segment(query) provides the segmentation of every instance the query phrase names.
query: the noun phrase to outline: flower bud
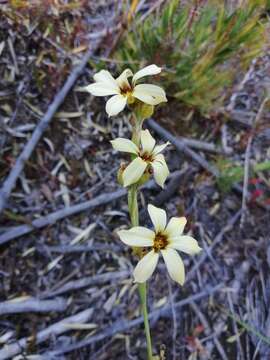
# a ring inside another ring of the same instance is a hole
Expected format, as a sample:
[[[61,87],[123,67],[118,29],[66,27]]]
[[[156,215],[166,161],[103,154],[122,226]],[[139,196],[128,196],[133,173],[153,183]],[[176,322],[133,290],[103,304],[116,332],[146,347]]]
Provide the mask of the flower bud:
[[[141,103],[140,112],[141,110],[141,117],[144,119],[150,118],[153,114],[154,110],[154,106],[153,105],[149,105],[144,103]]]
[[[127,166],[126,164],[122,163],[120,166],[120,167],[117,173],[117,179],[118,183],[122,186],[124,186],[123,177],[123,173],[125,169]]]
[[[141,177],[139,181],[137,183],[138,186],[141,186],[145,184],[149,179],[151,175],[151,169],[149,168],[147,169],[146,169],[144,173]]]
[[[141,120],[141,121],[148,118],[152,116],[154,111],[154,106],[142,102],[138,100],[137,100],[132,104],[131,105],[132,109],[136,115],[136,118]]]

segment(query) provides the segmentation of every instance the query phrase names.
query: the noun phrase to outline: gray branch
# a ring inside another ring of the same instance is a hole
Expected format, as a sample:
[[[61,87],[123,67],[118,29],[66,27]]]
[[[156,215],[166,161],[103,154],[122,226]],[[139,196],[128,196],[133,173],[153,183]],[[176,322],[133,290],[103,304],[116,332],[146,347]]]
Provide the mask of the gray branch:
[[[218,178],[220,174],[219,170],[214,166],[212,165],[205,159],[187,146],[187,144],[179,138],[172,135],[169,131],[165,129],[154,121],[152,118],[147,121],[149,127],[153,129],[156,132],[164,139],[171,142],[179,153],[183,153],[190,157],[202,167],[215,177]],[[237,193],[242,195],[243,189],[241,185],[234,183],[232,189]],[[247,199],[251,195],[247,192]],[[264,208],[266,207],[262,204],[258,204]]]
[[[0,246],[8,242],[13,239],[17,238],[21,236],[29,233],[36,229],[39,229],[46,226],[51,225],[60,220],[68,216],[74,215],[79,213],[83,211],[92,209],[98,206],[104,205],[112,201],[120,198],[126,194],[126,189],[122,189],[111,193],[106,193],[88,201],[56,211],[40,218],[32,221],[31,225],[23,225],[17,226],[12,229],[5,232],[4,234],[0,235]]]
[[[216,177],[220,175],[217,169],[208,163],[205,159],[189,148],[185,142],[186,141],[181,140],[181,138],[177,138],[174,136],[168,131],[155,122],[152,118],[147,121],[148,126],[156,132],[162,137],[173,144],[177,150],[183,153],[184,153],[193,159],[209,172]]]
[[[91,337],[61,349],[51,352],[50,355],[61,355],[90,345],[105,339],[113,336],[118,333],[121,333],[139,325],[143,324],[143,318],[142,316],[133,320],[129,321],[125,319],[121,319],[105,329],[99,333]],[[178,310],[184,306],[200,300],[204,298],[212,295],[223,288],[224,284],[221,284],[186,298],[175,303],[174,307]],[[156,322],[161,317],[171,316],[171,304],[169,303],[162,308],[152,311],[149,315],[149,321]]]
[[[110,272],[93,276],[86,277],[81,279],[75,280],[68,282],[61,287],[53,291],[47,291],[41,295],[41,298],[51,298],[68,292],[73,291],[79,290],[83,288],[88,287],[95,285],[100,285],[107,282],[114,281],[127,277],[130,275],[130,271],[127,271],[123,270],[125,271],[114,272]]]
[[[11,192],[15,185],[17,180],[21,173],[27,160],[29,159],[33,152],[42,135],[49,125],[58,109],[63,102],[65,98],[83,70],[96,48],[98,44],[95,46],[92,50],[92,48],[87,51],[79,65],[75,67],[67,79],[64,85],[55,97],[53,101],[50,105],[47,111],[43,117],[40,121],[26,145],[25,145],[23,150],[17,159],[15,164],[8,176],[4,182],[2,187],[0,190],[0,213],[2,212],[11,193]]]
[[[30,299],[21,300],[15,301],[17,300],[11,300],[0,303],[0,315],[15,314],[22,313],[35,312],[39,313],[56,312],[62,312],[66,310],[67,306],[67,301],[62,298],[56,298],[52,300],[42,300],[34,298],[28,298]]]
[[[122,197],[127,193],[127,189],[121,189],[111,193],[106,193],[95,198],[91,200],[56,211],[40,218],[32,221],[30,225],[20,225],[8,230],[1,235],[0,236],[0,246],[14,239],[29,233],[33,231],[55,223],[60,220],[66,217],[74,215],[87,210],[90,210],[96,207],[107,204]],[[155,186],[155,182],[151,180],[141,188],[144,189],[151,189]],[[181,172],[176,171],[169,176],[172,180],[178,177]]]
[[[92,315],[93,311],[92,309],[88,309],[60,321],[37,333],[36,338],[36,344],[39,344],[55,336],[59,335],[68,331],[73,329],[68,325],[73,324],[80,324],[85,323],[89,320]],[[27,347],[29,338],[23,338],[13,343],[8,344],[0,350],[0,359],[5,360],[13,357],[18,354],[22,353]]]
[[[143,318],[142,316],[130,321],[125,319],[121,319],[104,329],[97,334],[62,349],[52,351],[46,354],[47,358],[67,353],[90,345],[97,342],[113,336],[118,333],[126,331],[143,323]],[[92,315],[93,311],[92,309],[88,309],[54,324],[36,334],[36,344],[39,344],[50,339],[50,338],[71,330],[70,324],[75,323],[86,323]],[[5,346],[1,351],[0,349],[0,359],[3,360],[9,359],[18,354],[20,354],[27,348],[28,338],[24,338]],[[205,290],[197,294],[191,296],[176,303],[175,304],[175,309],[179,309],[184,306],[200,300],[206,297],[211,296],[218,291],[222,289],[223,283],[216,286]],[[155,310],[150,313],[149,317],[152,322],[156,322],[161,317],[170,316],[171,312],[169,303],[160,309]]]

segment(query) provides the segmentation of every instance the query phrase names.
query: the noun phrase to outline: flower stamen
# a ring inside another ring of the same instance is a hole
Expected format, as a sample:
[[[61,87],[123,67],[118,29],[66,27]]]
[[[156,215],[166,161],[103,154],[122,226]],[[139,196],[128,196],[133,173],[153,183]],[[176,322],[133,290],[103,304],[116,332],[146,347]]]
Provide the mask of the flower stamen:
[[[151,162],[155,159],[153,159],[153,154],[150,154],[146,152],[147,153],[143,153],[139,155],[141,158],[142,159],[146,162]]]
[[[132,93],[132,88],[126,84],[124,84],[124,85],[120,87],[120,94],[124,96],[128,96],[127,97],[131,95]]]
[[[160,232],[158,232],[155,237],[154,241],[153,250],[156,252],[160,252],[158,251],[166,249],[167,245],[169,244],[168,237],[164,234]]]

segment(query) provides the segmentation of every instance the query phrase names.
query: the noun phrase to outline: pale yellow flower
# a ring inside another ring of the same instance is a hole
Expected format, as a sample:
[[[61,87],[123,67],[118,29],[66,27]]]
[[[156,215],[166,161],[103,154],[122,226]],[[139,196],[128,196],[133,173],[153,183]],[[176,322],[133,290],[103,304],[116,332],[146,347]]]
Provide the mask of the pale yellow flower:
[[[134,143],[130,140],[123,138],[118,138],[111,141],[113,148],[116,150],[129,153],[136,155],[136,156],[123,172],[123,182],[125,187],[138,182],[146,170],[153,171],[154,178],[158,185],[163,187],[166,180],[169,174],[169,170],[166,163],[164,156],[160,154],[166,147],[169,143],[164,144],[156,146],[156,142],[148,130],[142,130],[140,142],[141,142],[141,146],[139,147]]]
[[[181,285],[183,285],[185,280],[185,271],[183,262],[180,256],[176,250],[192,255],[199,253],[202,249],[198,245],[197,241],[193,237],[182,234],[187,221],[185,217],[172,217],[167,225],[167,217],[165,211],[152,205],[148,205],[148,211],[154,227],[154,231],[148,229],[144,227],[138,226],[134,227],[129,230],[121,230],[117,232],[121,240],[127,245],[134,247],[148,247],[151,249],[138,263],[134,270],[134,276],[135,282],[142,283],[149,279],[153,273],[157,265],[160,253],[161,253],[166,265],[169,274],[172,279]]]
[[[126,69],[118,78],[114,79],[109,71],[103,70],[100,71],[94,75],[94,79],[96,82],[85,87],[84,89],[95,96],[105,96],[114,95],[106,102],[106,111],[109,116],[116,115],[124,109],[127,103],[131,103],[134,102],[135,98],[149,105],[156,105],[162,102],[166,102],[167,101],[165,92],[161,87],[150,84],[137,84],[137,81],[145,76],[158,74],[161,72],[161,68],[153,64],[152,64],[135,73],[134,76],[130,69]],[[132,77],[131,83],[127,78]]]

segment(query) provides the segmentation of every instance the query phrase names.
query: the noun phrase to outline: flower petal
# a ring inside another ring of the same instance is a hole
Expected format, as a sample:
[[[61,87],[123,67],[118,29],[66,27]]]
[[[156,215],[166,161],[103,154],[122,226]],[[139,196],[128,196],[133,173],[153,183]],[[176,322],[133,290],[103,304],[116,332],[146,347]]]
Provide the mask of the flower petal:
[[[104,83],[105,86],[105,84],[108,86],[119,90],[119,87],[116,80],[113,78],[109,71],[105,70],[101,70],[93,76],[94,80],[99,83]]]
[[[148,206],[148,210],[150,217],[155,229],[156,234],[157,233],[164,230],[166,226],[167,218],[165,210],[162,209],[154,206],[154,205],[149,204]]]
[[[147,66],[135,73],[132,80],[133,83],[136,83],[137,80],[145,76],[151,75],[155,75],[160,73],[162,69],[154,64]]]
[[[170,173],[164,157],[163,155],[159,154],[155,157],[155,159],[151,164],[154,174],[154,178],[158,185],[162,187],[163,189],[164,185],[164,184],[169,174]]]
[[[165,144],[155,146],[155,148],[153,150],[153,155],[157,155],[161,152],[169,145],[170,145],[170,142],[166,142]]]
[[[150,84],[138,84],[140,85],[136,85],[133,91],[132,95],[136,98],[147,104],[152,105],[156,105],[162,102],[167,102],[166,94],[162,88],[158,86]]]
[[[157,265],[159,257],[159,254],[152,250],[140,260],[135,268],[133,273],[134,277],[134,281],[139,283],[143,283],[150,278],[154,271]]]
[[[114,149],[118,151],[130,153],[137,154],[139,150],[136,144],[130,140],[129,139],[121,138],[117,138],[114,140],[110,141]]]
[[[147,153],[151,154],[156,142],[155,140],[150,133],[149,130],[142,130],[141,133],[141,143],[143,152],[147,152]]]
[[[112,97],[106,102],[106,111],[109,116],[113,116],[118,114],[120,112],[125,108],[127,102],[127,98],[121,95],[116,95]]]
[[[134,247],[145,247],[152,246],[155,235],[156,234],[152,231],[144,227],[138,226],[134,227],[129,230],[121,230],[117,232],[117,233],[121,240],[123,242],[127,245]]]
[[[120,90],[117,88],[106,84],[104,83],[98,82],[89,85],[83,88],[86,91],[90,93],[94,96],[105,96],[119,94]]]
[[[178,237],[182,234],[185,226],[187,222],[187,219],[184,217],[172,217],[169,221],[165,231],[166,231],[167,234],[169,238]]]
[[[129,88],[130,86],[128,79],[128,77],[129,77],[133,76],[133,72],[129,69],[125,69],[127,70],[124,70],[121,74],[116,80],[117,84],[122,88],[126,88],[125,87]]]
[[[175,249],[168,248],[164,250],[161,250],[162,255],[166,265],[168,271],[171,278],[175,281],[181,285],[183,285],[185,280],[185,270],[183,262],[180,256]]]
[[[139,181],[145,170],[148,164],[139,157],[138,157],[132,161],[123,172],[123,182],[125,187],[135,183]]]
[[[199,247],[197,240],[196,241],[193,237],[185,235],[186,236],[180,236],[172,238],[170,238],[170,241],[169,248],[172,248],[177,250],[182,251],[190,255],[198,254],[202,249],[203,248]]]

